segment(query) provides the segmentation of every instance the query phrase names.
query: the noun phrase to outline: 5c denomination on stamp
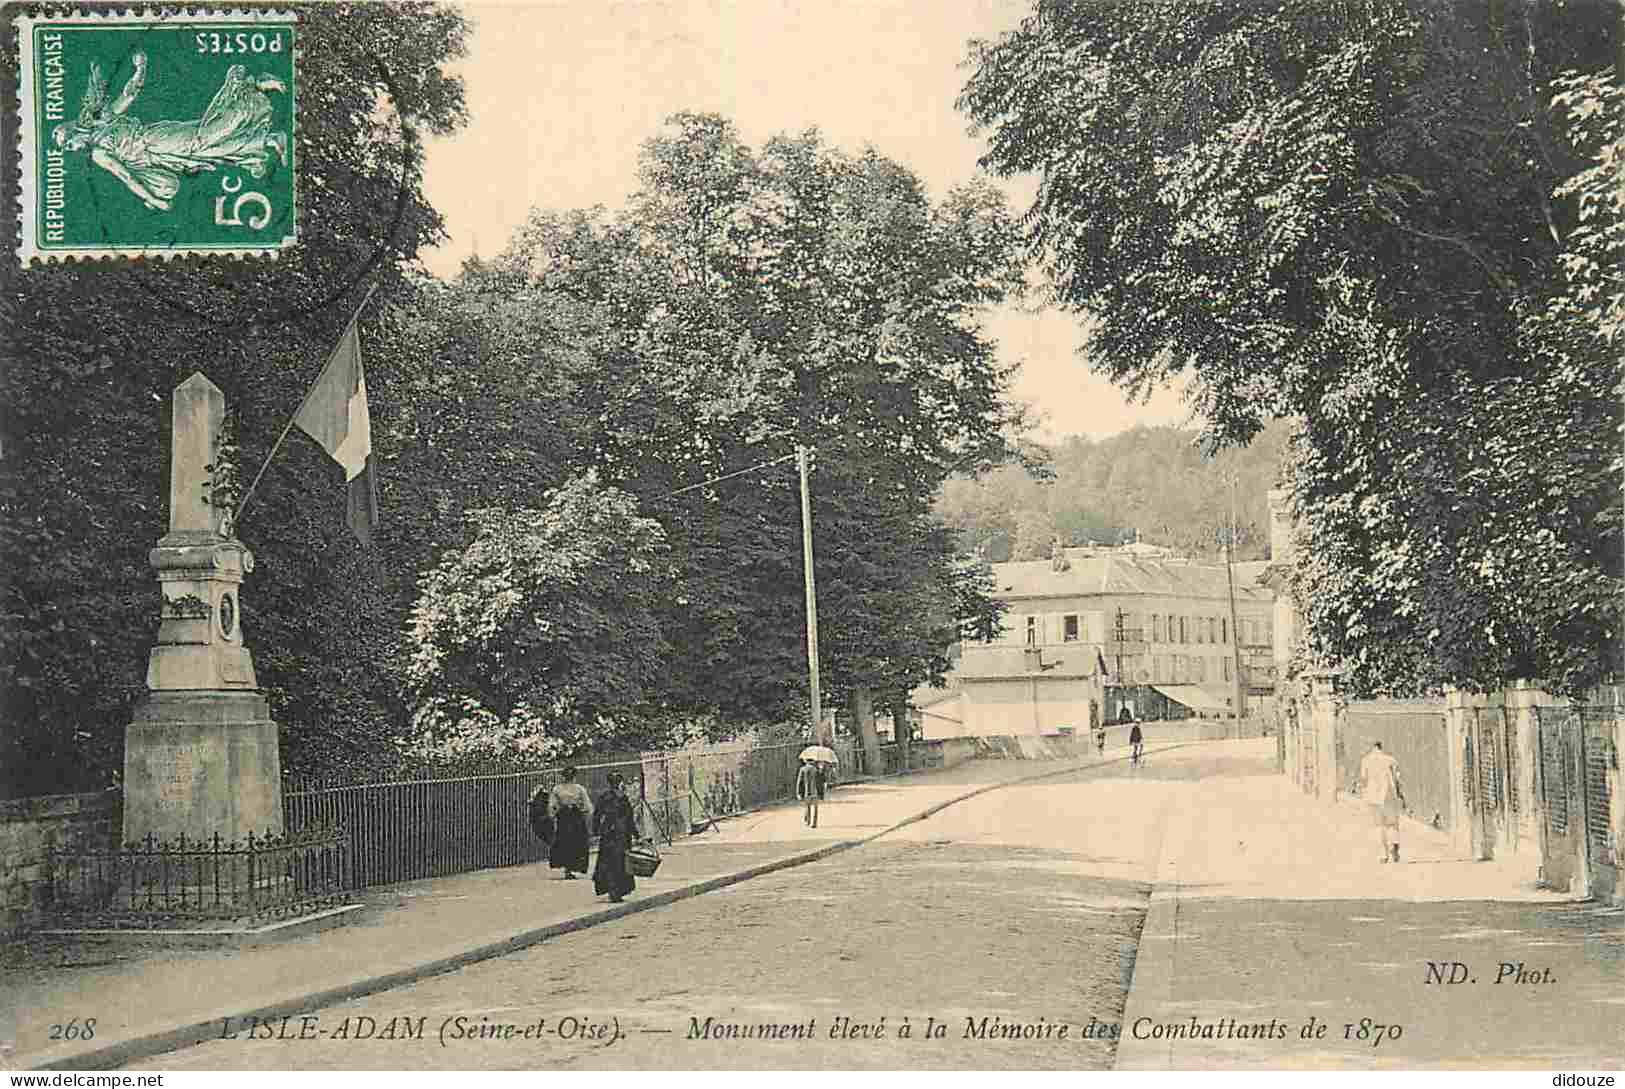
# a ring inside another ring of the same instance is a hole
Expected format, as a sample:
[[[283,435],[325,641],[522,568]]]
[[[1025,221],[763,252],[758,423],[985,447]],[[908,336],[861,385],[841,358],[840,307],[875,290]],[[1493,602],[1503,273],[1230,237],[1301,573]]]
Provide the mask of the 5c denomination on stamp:
[[[297,241],[297,196],[295,160],[297,16],[289,11],[153,14],[108,12],[19,17],[22,164],[21,261],[43,258],[163,257],[193,254],[273,255]]]

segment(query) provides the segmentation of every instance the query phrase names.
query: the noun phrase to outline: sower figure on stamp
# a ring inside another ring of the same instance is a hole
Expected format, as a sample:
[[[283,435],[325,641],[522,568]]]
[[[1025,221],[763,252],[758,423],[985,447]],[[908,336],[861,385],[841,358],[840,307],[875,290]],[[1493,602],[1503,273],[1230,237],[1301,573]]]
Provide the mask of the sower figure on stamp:
[[[1359,794],[1372,808],[1374,820],[1378,826],[1382,845],[1382,862],[1399,862],[1398,826],[1399,818],[1405,803],[1396,759],[1384,751],[1380,741],[1374,741],[1371,748],[1361,760],[1359,776]]]
[[[178,191],[182,175],[217,170],[220,165],[236,166],[255,178],[264,177],[273,162],[287,162],[286,134],[271,131],[273,108],[268,92],[287,92],[283,82],[272,76],[251,77],[244,66],[234,64],[202,117],[194,120],[142,122],[125,116],[144,86],[147,73],[146,54],[136,53],[132,60],[134,71],[117,100],[107,104],[107,84],[99,66],[93,65],[77,121],[57,126],[51,135],[56,146],[72,152],[90,147],[92,161],[114,175],[152,210],[168,211]]]

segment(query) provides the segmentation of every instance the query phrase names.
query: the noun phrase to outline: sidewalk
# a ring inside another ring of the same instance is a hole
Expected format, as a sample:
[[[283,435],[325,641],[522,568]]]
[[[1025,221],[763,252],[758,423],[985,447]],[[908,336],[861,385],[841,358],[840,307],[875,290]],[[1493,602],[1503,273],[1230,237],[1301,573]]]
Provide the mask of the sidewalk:
[[[1401,828],[1402,863],[1382,864],[1376,827],[1358,804],[1315,802],[1275,775],[1202,777],[1168,833],[1134,970],[1117,1055],[1117,1069],[1273,1068],[1318,1069],[1513,1068],[1620,1069],[1625,1046],[1625,913],[1534,888],[1526,867],[1453,858],[1444,835],[1410,820]],[[1270,1034],[1258,1039],[1247,1026],[1272,1023]],[[1311,1018],[1328,1030],[1302,1035]],[[1430,962],[1446,981],[1428,982]]]
[[[864,842],[971,794],[1013,782],[1090,766],[1090,761],[973,761],[950,770],[843,784],[822,805],[818,829],[804,827],[799,804],[781,805],[723,821],[716,830],[662,846],[663,865],[622,905],[595,898],[590,880],[566,881],[542,864],[492,869],[368,890],[361,896],[368,908],[347,926],[265,946],[214,950],[140,948],[97,942],[33,942],[10,948],[0,963],[0,1034],[15,1025],[16,1051],[0,1054],[0,1068],[106,1068],[219,1035],[222,1017],[280,1018],[474,963],[575,929],[692,896],[776,869],[810,862]],[[93,1041],[52,1042],[51,1025],[96,1018]]]

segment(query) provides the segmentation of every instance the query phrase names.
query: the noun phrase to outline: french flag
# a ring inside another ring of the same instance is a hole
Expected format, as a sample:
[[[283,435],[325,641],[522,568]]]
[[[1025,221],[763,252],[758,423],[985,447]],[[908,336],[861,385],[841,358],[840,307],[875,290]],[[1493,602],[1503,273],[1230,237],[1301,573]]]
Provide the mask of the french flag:
[[[347,518],[349,526],[363,545],[369,544],[379,520],[375,473],[373,465],[368,398],[356,324],[352,321],[295,416],[295,424],[315,441],[345,470],[348,491]]]

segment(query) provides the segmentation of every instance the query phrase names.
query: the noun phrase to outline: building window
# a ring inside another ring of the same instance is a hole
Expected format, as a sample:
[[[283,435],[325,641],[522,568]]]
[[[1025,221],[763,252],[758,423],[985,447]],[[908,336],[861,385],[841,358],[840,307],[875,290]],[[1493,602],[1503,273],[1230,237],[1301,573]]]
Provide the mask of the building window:
[[[1157,614],[1151,614],[1151,630],[1150,637],[1152,642],[1162,642],[1161,620],[1161,616]]]
[[[1220,625],[1221,643],[1225,644],[1229,644],[1228,622],[1228,618],[1220,618]]]
[[[1232,681],[1231,660],[1227,657],[1222,659],[1222,671],[1224,681],[1228,682]]]
[[[1063,619],[1063,639],[1067,642],[1079,641],[1080,637],[1079,619],[1078,615],[1066,615]]]
[[[1187,633],[1187,619],[1182,616],[1178,618],[1179,637],[1178,642],[1183,645],[1188,642]]]
[[[1037,622],[1038,618],[1035,616],[1027,616],[1025,619],[1025,638],[1027,646],[1034,646],[1038,645],[1038,631]]]
[[[1216,623],[1213,617],[1207,618],[1207,632],[1208,642],[1215,643],[1218,641],[1216,637]]]
[[[1200,657],[1196,657],[1193,662],[1195,678],[1197,682],[1205,681],[1205,659]]]

